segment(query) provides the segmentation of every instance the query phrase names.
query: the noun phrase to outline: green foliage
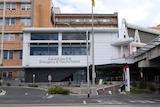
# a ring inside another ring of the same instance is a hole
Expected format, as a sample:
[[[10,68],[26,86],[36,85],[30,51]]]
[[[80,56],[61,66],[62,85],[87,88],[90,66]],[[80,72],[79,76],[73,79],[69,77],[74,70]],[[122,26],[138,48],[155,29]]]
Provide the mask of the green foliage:
[[[146,89],[147,87],[147,86],[146,82],[142,81],[139,83],[139,88],[142,89]]]
[[[21,84],[17,85],[20,86],[24,86]]]
[[[133,89],[129,92],[132,94],[151,94],[151,92],[146,90],[138,89]]]
[[[2,92],[1,88],[0,90],[0,94]]]
[[[154,92],[155,90],[156,92],[156,88],[152,83],[149,87],[150,91]]]
[[[112,82],[109,82],[109,85],[112,85]]]
[[[57,94],[68,95],[70,92],[70,90],[62,88],[63,87],[57,86],[55,87],[51,87],[48,89],[48,93],[51,94]]]
[[[38,85],[36,84],[28,84],[29,87],[38,87]]]
[[[8,83],[5,85],[10,86],[11,86],[11,83]]]
[[[136,88],[137,87],[137,83],[138,82],[134,81],[132,82],[132,86]]]
[[[0,83],[0,87],[2,85],[1,81]]]
[[[108,84],[106,80],[104,83],[106,86]]]

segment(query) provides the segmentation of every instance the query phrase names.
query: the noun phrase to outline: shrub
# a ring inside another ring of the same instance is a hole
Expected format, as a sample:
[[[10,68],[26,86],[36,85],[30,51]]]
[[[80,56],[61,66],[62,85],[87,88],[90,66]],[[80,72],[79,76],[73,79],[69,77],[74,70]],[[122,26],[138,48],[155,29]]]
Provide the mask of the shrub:
[[[0,87],[2,85],[1,81],[0,83]]]
[[[38,87],[38,85],[36,84],[30,84],[27,86],[32,87]]]
[[[5,85],[10,86],[11,86],[11,83],[8,83]]]
[[[137,82],[135,81],[133,81],[132,84],[133,87],[137,87]]]
[[[142,89],[146,89],[147,87],[147,86],[146,82],[142,81],[139,83],[139,88]]]
[[[152,83],[149,87],[150,91],[154,92],[155,90],[156,92],[156,88]]]
[[[24,86],[21,84],[17,85],[20,86]]]
[[[48,93],[51,94],[60,94],[67,95],[71,92],[67,89],[65,89],[59,86],[55,86],[57,87],[51,87],[48,89]]]
[[[112,85],[112,82],[109,82],[109,85]]]
[[[106,80],[104,83],[106,86],[108,84]]]

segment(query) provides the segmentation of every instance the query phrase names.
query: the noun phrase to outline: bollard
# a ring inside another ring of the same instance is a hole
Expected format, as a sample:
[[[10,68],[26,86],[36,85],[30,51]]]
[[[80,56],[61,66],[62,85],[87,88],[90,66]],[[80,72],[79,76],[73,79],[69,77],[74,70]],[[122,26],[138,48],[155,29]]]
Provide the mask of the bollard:
[[[102,94],[105,94],[105,90],[103,85]]]
[[[115,86],[113,86],[112,90],[112,94],[115,94]]]

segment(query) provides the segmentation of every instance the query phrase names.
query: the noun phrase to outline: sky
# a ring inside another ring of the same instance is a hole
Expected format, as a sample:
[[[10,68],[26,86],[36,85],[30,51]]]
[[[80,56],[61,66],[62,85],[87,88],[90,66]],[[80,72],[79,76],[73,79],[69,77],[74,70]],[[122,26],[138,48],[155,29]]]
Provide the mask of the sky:
[[[128,23],[143,27],[149,27],[158,26],[156,25],[160,24],[160,14],[159,10],[160,0],[95,0],[95,5],[93,9],[94,13],[101,14],[113,14],[114,12],[118,12],[118,18],[120,23],[121,23],[123,18],[125,18]],[[92,9],[91,0],[52,0],[53,3],[55,7],[59,7],[61,11],[61,13],[91,13],[92,11]]]

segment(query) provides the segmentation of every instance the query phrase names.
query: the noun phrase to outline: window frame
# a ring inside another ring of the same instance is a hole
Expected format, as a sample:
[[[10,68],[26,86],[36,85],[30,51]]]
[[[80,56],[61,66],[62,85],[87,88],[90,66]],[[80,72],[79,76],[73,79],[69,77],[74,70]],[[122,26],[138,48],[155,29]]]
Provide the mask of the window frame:
[[[23,42],[23,33],[20,33],[19,36],[19,40]]]
[[[0,17],[0,26],[4,25],[3,24],[3,18]]]
[[[84,32],[77,32],[79,33],[75,32],[68,32],[70,33],[66,32],[63,32],[62,35],[62,40],[86,40],[86,33]]]
[[[20,25],[23,26],[31,26],[31,18],[21,18],[20,21]]]
[[[6,3],[6,10],[16,10],[17,8],[17,4],[15,3]]]
[[[15,26],[16,24],[16,18],[6,18],[5,21],[5,25],[8,26]],[[14,23],[13,24],[13,22],[14,22]]]
[[[22,3],[21,6],[21,10],[31,10],[31,3]]]
[[[58,48],[58,43],[48,43],[50,44],[46,43],[37,43],[39,44],[35,43],[31,43],[30,46],[30,56],[51,56],[52,55],[57,56],[58,54],[58,50],[59,46]]]
[[[62,54],[63,56],[70,55],[87,55],[86,46],[86,45],[84,42],[83,44],[77,43],[69,44],[71,43],[62,43]]]
[[[5,33],[4,36],[4,41],[6,42],[15,41],[15,34],[7,33]]]
[[[31,33],[31,37],[30,40],[38,40],[38,41],[40,40],[47,41],[45,40],[49,41],[48,40],[58,41],[59,37],[58,35],[60,34],[57,33]]]
[[[23,51],[21,50],[17,53],[19,53],[19,59],[22,59],[23,57]]]
[[[3,6],[4,8],[4,4],[2,3],[0,3],[0,10],[4,10]]]
[[[3,59],[6,60],[13,60],[14,58],[14,51],[12,50],[4,50],[3,53]]]

